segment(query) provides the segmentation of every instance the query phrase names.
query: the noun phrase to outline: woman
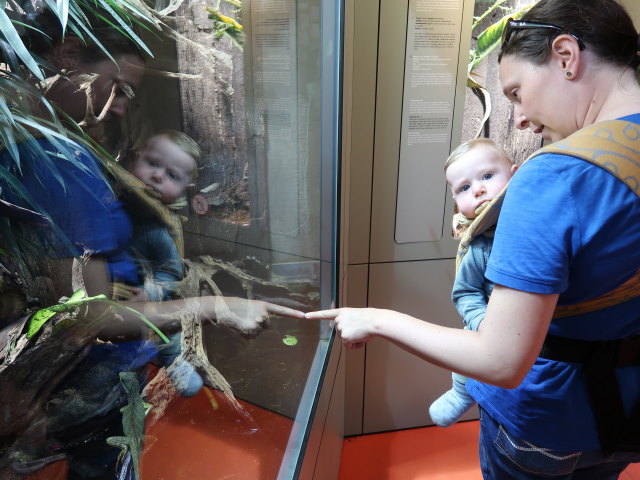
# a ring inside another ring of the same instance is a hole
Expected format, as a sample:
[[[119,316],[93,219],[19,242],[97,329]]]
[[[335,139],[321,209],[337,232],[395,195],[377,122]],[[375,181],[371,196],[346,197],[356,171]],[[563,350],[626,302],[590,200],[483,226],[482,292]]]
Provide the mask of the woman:
[[[449,329],[392,311],[371,309],[340,309],[307,314],[307,318],[332,318],[347,347],[358,348],[374,337],[382,337],[435,364],[472,378],[466,386],[481,408],[480,460],[485,479],[615,479],[630,462],[640,462],[640,430],[631,424],[639,418],[631,410],[640,408],[640,368],[639,364],[640,304],[637,285],[622,300],[589,310],[573,310],[561,318],[554,318],[554,311],[597,298],[632,279],[640,266],[640,201],[635,192],[607,170],[578,157],[582,148],[571,138],[567,140],[577,156],[561,151],[534,156],[516,172],[505,196],[486,277],[495,284],[481,329],[477,332]],[[631,142],[640,136],[639,38],[630,17],[614,0],[541,0],[518,21],[510,21],[505,30],[500,57],[500,80],[504,92],[514,105],[514,123],[520,129],[529,128],[551,142],[595,128],[588,148],[599,155],[609,148],[606,142],[617,133],[601,122],[623,119],[621,135]],[[625,159],[640,163],[640,148],[623,147]],[[621,359],[616,350],[629,355]],[[632,341],[615,340],[632,336]]]
[[[75,144],[61,145],[41,138],[19,145],[21,160],[19,170],[6,151],[0,158],[0,162],[10,166],[23,189],[15,189],[13,184],[4,184],[2,193],[9,201],[36,209],[50,217],[56,229],[43,235],[43,253],[59,264],[51,280],[59,290],[56,295],[71,295],[71,284],[61,282],[69,278],[73,259],[81,258],[81,277],[88,295],[111,294],[114,282],[135,286],[139,284],[136,267],[126,250],[131,237],[131,222],[122,204],[114,195],[98,160],[89,151]],[[20,458],[23,473],[29,465],[40,466],[59,458],[61,442],[70,464],[70,478],[114,478],[118,449],[107,445],[106,438],[122,435],[120,407],[128,400],[117,375],[123,371],[145,372],[141,367],[158,353],[154,345],[136,340],[144,330],[139,319],[121,307],[113,309],[102,304],[89,304],[85,313],[88,319],[103,318],[98,333],[100,339],[83,360],[54,392],[46,405],[48,438],[40,450],[32,448]],[[98,46],[82,41],[69,32],[64,40],[60,39],[61,29],[55,18],[40,17],[37,22],[39,29],[47,33],[45,37],[34,31],[29,50],[44,57],[65,75],[50,77],[46,97],[73,121],[83,126],[94,126],[101,120],[122,118],[126,113],[128,102],[141,81],[145,61],[135,46],[111,28],[92,31],[114,58],[108,58]],[[121,302],[141,313],[167,333],[180,327],[180,314],[188,313],[224,324],[247,334],[255,333],[262,327],[270,314],[280,314],[302,318],[301,312],[263,302],[237,298],[203,297],[154,303]],[[22,194],[25,190],[30,194],[27,202]],[[21,385],[24,392],[35,386]]]

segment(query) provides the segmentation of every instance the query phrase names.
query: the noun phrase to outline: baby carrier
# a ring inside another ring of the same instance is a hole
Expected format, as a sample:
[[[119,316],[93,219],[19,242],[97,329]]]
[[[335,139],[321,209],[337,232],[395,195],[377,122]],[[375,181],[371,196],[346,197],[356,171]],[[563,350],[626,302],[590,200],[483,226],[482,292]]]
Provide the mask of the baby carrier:
[[[618,451],[640,452],[640,403],[636,405],[630,417],[626,416],[614,368],[640,364],[640,335],[608,341],[588,341],[556,336],[548,334],[538,357],[557,361],[582,363],[585,383],[595,418],[602,451],[605,455]],[[615,120],[591,125],[560,141],[536,151],[530,158],[546,153],[553,153],[572,156],[588,161],[603,168],[623,182],[640,197],[640,133],[636,124],[620,120]],[[640,296],[640,269],[631,278],[615,289],[597,298],[571,305],[556,306],[553,319],[592,312],[625,302]],[[495,225],[504,199],[506,188],[489,204],[462,235],[456,259],[456,267],[466,253],[473,238]]]

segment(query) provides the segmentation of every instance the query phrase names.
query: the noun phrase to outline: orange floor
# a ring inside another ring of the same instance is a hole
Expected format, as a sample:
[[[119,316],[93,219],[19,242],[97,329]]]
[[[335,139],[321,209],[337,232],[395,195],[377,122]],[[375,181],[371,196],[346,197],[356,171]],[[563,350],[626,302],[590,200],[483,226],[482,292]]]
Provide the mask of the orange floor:
[[[250,421],[237,421],[237,415],[229,411],[230,407],[218,392],[205,389],[192,399],[178,399],[171,404],[166,416],[148,430],[147,444],[142,462],[142,479],[147,480],[202,480],[206,479],[275,480],[284,449],[292,426],[291,420],[242,401],[250,416]],[[343,444],[339,480],[482,480],[478,465],[477,444],[479,426],[477,421],[459,423],[449,428],[429,427],[346,438]],[[67,476],[65,461],[50,465],[28,478],[32,480],[65,480]],[[640,480],[640,464],[634,464],[623,473],[620,480]]]
[[[343,445],[339,480],[482,480],[478,462],[477,445],[479,426],[477,421],[459,423],[449,428],[429,427],[346,438]],[[640,464],[634,464],[623,473],[619,480],[640,480]]]
[[[141,461],[141,480],[194,480],[223,479],[246,480],[276,480],[287,443],[294,423],[291,419],[244,401],[239,401],[245,413],[241,419],[237,412],[220,392],[205,387],[197,396],[188,399],[177,397],[169,403],[167,409],[158,421],[154,422],[148,417],[144,451]],[[24,480],[66,480],[68,468],[64,460],[47,466]]]

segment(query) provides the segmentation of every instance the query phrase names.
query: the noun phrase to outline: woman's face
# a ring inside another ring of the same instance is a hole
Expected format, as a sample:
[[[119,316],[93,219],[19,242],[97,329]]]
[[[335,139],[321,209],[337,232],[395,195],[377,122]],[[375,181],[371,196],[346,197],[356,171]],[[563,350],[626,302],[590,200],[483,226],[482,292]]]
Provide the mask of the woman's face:
[[[93,110],[96,117],[101,113],[113,91],[115,86],[115,96],[108,109],[106,118],[122,118],[126,113],[129,99],[118,85],[127,84],[134,93],[141,81],[143,73],[143,61],[135,54],[124,54],[115,57],[116,62],[106,59],[91,63],[76,62],[76,68],[69,73],[69,79],[60,79],[51,85],[47,93],[47,98],[54,102],[76,121],[79,122],[84,119],[87,113],[87,91],[78,87],[84,79],[83,75],[97,74],[91,85],[91,94]]]
[[[539,134],[546,140],[553,142],[562,139],[577,130],[575,123],[575,102],[571,102],[571,92],[567,89],[569,85],[564,77],[565,73],[556,67],[555,63],[550,62],[540,65],[534,64],[525,60],[519,60],[512,56],[506,56],[501,59],[499,70],[499,76],[503,91],[513,105],[514,124],[517,129],[531,129],[534,133]]]

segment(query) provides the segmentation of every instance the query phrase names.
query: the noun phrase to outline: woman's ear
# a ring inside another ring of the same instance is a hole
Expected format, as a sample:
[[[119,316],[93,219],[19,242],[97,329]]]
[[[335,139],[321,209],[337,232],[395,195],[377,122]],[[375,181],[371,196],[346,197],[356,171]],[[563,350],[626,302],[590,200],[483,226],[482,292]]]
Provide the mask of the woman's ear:
[[[555,38],[552,43],[551,52],[552,61],[560,68],[564,77],[569,80],[573,80],[579,74],[581,63],[581,52],[580,47],[576,38],[568,34],[562,34]]]
[[[53,48],[53,61],[55,66],[61,69],[72,70],[76,70],[80,61],[80,55],[84,46],[82,42],[79,38],[72,36],[65,38],[64,42]]]
[[[511,175],[512,175],[518,170],[519,166],[514,164],[514,165],[511,166],[510,171]]]

